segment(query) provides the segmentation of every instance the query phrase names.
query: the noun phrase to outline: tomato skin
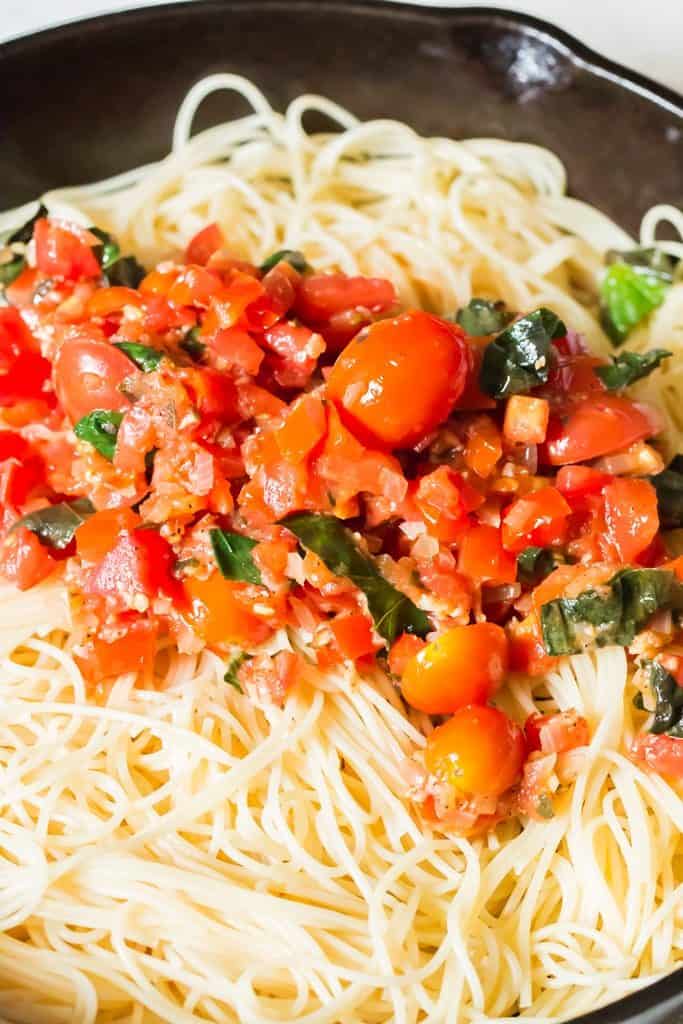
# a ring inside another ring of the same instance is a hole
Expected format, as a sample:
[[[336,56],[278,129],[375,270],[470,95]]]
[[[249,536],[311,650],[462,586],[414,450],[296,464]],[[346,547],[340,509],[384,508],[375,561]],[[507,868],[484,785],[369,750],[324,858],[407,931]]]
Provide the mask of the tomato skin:
[[[52,397],[44,392],[45,386],[49,380],[51,369],[49,361],[41,355],[36,341],[18,311],[14,307],[0,308],[0,406],[12,406],[21,401]]]
[[[479,582],[489,582],[501,584],[515,582],[517,577],[516,557],[503,548],[500,528],[485,524],[479,524],[471,528],[465,533],[459,546],[458,569],[464,576]]]
[[[562,465],[590,460],[620,450],[654,435],[657,431],[657,427],[646,410],[625,398],[615,395],[604,394],[586,399],[569,409],[565,418],[551,417],[548,429],[546,443],[539,453],[543,460],[553,465]]]
[[[124,411],[130,407],[130,402],[120,389],[121,383],[127,378],[140,376],[140,372],[126,355],[104,340],[85,336],[75,336],[64,341],[57,354],[54,364],[54,385],[60,405],[69,419],[74,423],[89,413],[97,409]]]
[[[87,562],[96,563],[102,560],[108,552],[114,548],[119,537],[122,533],[131,532],[141,525],[142,519],[128,507],[99,511],[91,516],[76,530],[75,537],[77,554]]]
[[[559,468],[556,478],[555,484],[560,493],[565,497],[573,509],[583,504],[588,496],[599,494],[608,483],[612,480],[612,476],[589,467],[578,465],[566,465]]]
[[[361,307],[375,313],[386,311],[396,304],[396,293],[392,284],[384,279],[361,277],[348,277],[340,272],[331,274],[312,274],[304,277],[300,282],[295,307],[296,312],[305,322],[318,324],[328,321],[331,317],[357,307]]]
[[[207,307],[213,297],[219,294],[223,289],[223,283],[220,277],[203,267],[190,264],[184,267],[169,287],[166,297],[173,306],[190,306]]]
[[[452,786],[458,793],[491,796],[500,796],[520,779],[526,751],[523,731],[502,712],[490,705],[460,707],[445,724],[436,728],[429,736],[425,750],[425,764],[428,772],[438,780]]]
[[[46,218],[40,218],[35,225],[33,235],[36,253],[36,265],[41,272],[51,277],[57,277],[75,281],[85,277],[100,277],[102,272],[92,247],[83,236],[88,236],[86,232],[74,225],[64,226]]]
[[[185,262],[205,266],[210,257],[225,245],[225,238],[218,224],[213,222],[196,233],[188,244],[185,255]]]
[[[512,502],[504,515],[502,523],[502,545],[509,551],[517,553],[529,545],[549,546],[563,542],[566,530],[566,520],[571,511],[569,504],[556,488],[549,486],[530,493]]]
[[[291,408],[284,423],[275,433],[275,440],[282,455],[288,462],[297,463],[304,461],[317,447],[326,435],[327,427],[325,409],[320,399],[312,395],[304,395]]]
[[[121,286],[114,286],[97,289],[86,303],[86,313],[92,317],[105,317],[113,313],[117,313],[125,306],[141,307],[143,303],[142,296],[132,288]]]
[[[604,488],[605,518],[609,538],[622,562],[626,564],[632,563],[653,541],[659,529],[659,520],[657,494],[654,487],[649,481],[633,478],[617,477]]]
[[[404,698],[410,705],[428,714],[441,714],[452,713],[468,705],[483,704],[493,695],[505,676],[508,666],[508,642],[504,629],[492,623],[479,623],[471,625],[457,626],[445,631],[419,651],[405,666],[402,677],[401,687]]]
[[[226,579],[216,570],[208,579],[187,578],[184,583],[184,590],[189,603],[189,617],[195,629],[207,644],[235,644],[250,647],[259,645],[269,636],[270,628],[266,622],[251,611],[248,598],[249,588],[246,584]]]
[[[35,534],[24,527],[19,527],[11,532],[5,539],[0,550],[0,575],[17,586],[21,590],[28,589],[45,579],[55,568],[57,564]]]
[[[364,443],[386,449],[410,446],[430,432],[445,419],[462,392],[467,372],[468,356],[463,332],[455,326],[426,313],[414,311],[395,318],[376,322],[356,336],[339,356],[328,379],[328,392],[349,429]]]

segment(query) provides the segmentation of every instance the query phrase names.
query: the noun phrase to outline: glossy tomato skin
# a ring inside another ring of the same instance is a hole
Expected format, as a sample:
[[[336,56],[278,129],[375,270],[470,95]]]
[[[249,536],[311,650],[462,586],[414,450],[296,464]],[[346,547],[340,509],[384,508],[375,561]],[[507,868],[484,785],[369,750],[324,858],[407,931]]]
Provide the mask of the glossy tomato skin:
[[[101,268],[85,231],[73,225],[62,225],[53,220],[42,218],[35,223],[34,235],[37,268],[49,277],[57,277],[72,281],[101,276]],[[92,243],[97,241],[92,235]]]
[[[494,693],[504,678],[508,665],[508,642],[504,629],[492,623],[479,623],[470,625],[457,626],[443,632],[408,661],[403,670],[401,685],[403,697],[410,705],[429,714],[452,713],[467,705],[485,703]]]
[[[556,488],[549,486],[530,493],[514,501],[507,510],[502,520],[502,543],[508,551],[519,553],[526,547],[532,545],[544,547],[556,545],[564,539],[567,518],[571,512],[568,502]]]
[[[436,728],[429,736],[425,750],[425,765],[430,775],[450,786],[460,795],[500,796],[519,780],[526,753],[526,746],[523,731],[500,710],[486,705],[462,707],[444,724]]]
[[[539,453],[543,460],[553,465],[565,465],[589,460],[618,451],[657,433],[658,428],[651,411],[621,396],[605,394],[585,399],[571,408],[561,417],[551,417],[548,429],[546,442]]]
[[[68,417],[74,423],[89,413],[97,409],[124,411],[130,407],[130,401],[119,388],[125,379],[139,376],[140,372],[125,354],[100,338],[78,335],[65,340],[58,351],[54,364],[54,386],[61,406]]]
[[[346,425],[364,444],[385,449],[408,447],[424,437],[444,420],[463,391],[468,367],[468,351],[463,332],[456,326],[424,312],[414,311],[395,318],[379,321],[360,332],[339,356],[328,379],[328,393],[337,406]]]
[[[392,308],[396,302],[396,294],[393,285],[385,279],[358,277],[348,277],[340,272],[331,274],[312,274],[303,278],[299,286],[295,308],[297,314],[306,322],[318,324],[328,321],[334,316],[360,307],[374,313],[383,312]]]
[[[652,543],[659,529],[659,522],[657,494],[652,484],[647,480],[617,477],[604,488],[605,519],[609,539],[623,564],[631,564]]]

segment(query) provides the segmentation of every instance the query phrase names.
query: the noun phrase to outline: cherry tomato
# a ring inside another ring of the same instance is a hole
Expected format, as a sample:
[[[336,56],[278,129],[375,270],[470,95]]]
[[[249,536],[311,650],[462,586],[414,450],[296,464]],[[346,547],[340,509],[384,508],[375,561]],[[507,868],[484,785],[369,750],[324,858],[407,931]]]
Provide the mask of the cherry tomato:
[[[67,339],[59,349],[54,364],[54,383],[58,399],[65,413],[74,423],[89,413],[97,409],[125,411],[130,405],[130,401],[119,388],[124,379],[136,376],[140,373],[124,353],[103,340],[84,336]]]
[[[529,545],[548,546],[560,543],[565,537],[567,516],[572,512],[569,504],[555,487],[545,487],[514,500],[505,513],[502,523],[502,541],[505,548],[513,552],[519,552]]]
[[[84,277],[100,277],[102,272],[92,246],[98,242],[96,238],[77,226],[61,224],[41,217],[35,224],[33,237],[35,242],[36,258],[36,265],[41,272],[51,277],[59,277],[68,280],[77,280]]]
[[[627,564],[632,563],[653,541],[659,529],[659,522],[657,494],[652,484],[646,480],[617,477],[604,488],[605,518],[609,539],[615,547],[621,561]]]
[[[599,395],[582,401],[567,412],[565,417],[551,417],[548,428],[546,444],[540,452],[550,464],[559,465],[585,461],[620,450],[656,434],[658,427],[649,411],[623,397],[612,395]]]
[[[57,564],[35,534],[24,527],[19,527],[11,532],[5,539],[0,550],[0,575],[17,586],[21,590],[26,590],[43,580],[53,571]]]
[[[224,246],[225,240],[222,231],[216,223],[211,223],[194,235],[187,247],[185,257],[185,262],[205,266],[212,254]]]
[[[419,651],[406,665],[402,676],[401,687],[405,700],[414,707],[429,714],[451,713],[467,705],[483,704],[493,695],[505,676],[508,666],[508,642],[504,629],[492,623],[478,623],[471,625],[457,626],[445,631]]]
[[[396,318],[380,321],[361,331],[339,356],[328,379],[328,393],[337,405],[348,427],[365,443],[385,448],[407,447],[421,439],[445,419],[463,390],[468,364],[467,348],[462,331],[455,326],[424,312],[410,312]]]
[[[396,304],[396,294],[393,285],[385,279],[361,277],[348,277],[340,272],[331,274],[313,274],[303,277],[300,283],[295,308],[298,315],[306,322],[323,323],[337,314],[360,307],[375,313],[386,311]]]
[[[269,636],[270,628],[265,620],[255,615],[249,607],[249,587],[243,583],[227,580],[217,570],[206,580],[191,578],[185,579],[184,588],[190,603],[189,617],[198,633],[207,644],[235,644],[250,647],[259,645]]]
[[[434,730],[428,738],[425,750],[425,764],[428,772],[438,780],[446,783],[462,794],[500,796],[519,780],[526,752],[523,731],[499,709],[484,705],[460,708],[447,722]]]

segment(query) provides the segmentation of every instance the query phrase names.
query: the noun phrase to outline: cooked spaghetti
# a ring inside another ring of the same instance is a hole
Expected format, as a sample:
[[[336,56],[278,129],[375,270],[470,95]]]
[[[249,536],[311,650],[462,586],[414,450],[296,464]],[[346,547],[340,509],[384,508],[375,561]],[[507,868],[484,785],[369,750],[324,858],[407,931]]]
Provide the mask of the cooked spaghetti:
[[[0,308],[0,491],[3,509],[0,656],[1,737],[0,1014],[25,1022],[448,1022],[517,1015],[538,1020],[572,1017],[647,984],[683,962],[683,733],[680,540],[683,477],[673,455],[682,450],[683,214],[658,206],[643,219],[640,246],[599,212],[565,196],[564,168],[547,150],[495,140],[424,139],[398,121],[361,122],[329,100],[302,96],[279,116],[250,82],[222,74],[196,84],[180,108],[167,160],[96,185],[61,190],[0,219],[9,236],[0,263],[7,308]],[[254,113],[192,137],[193,116],[206,94],[222,87],[243,93]],[[339,123],[337,134],[308,135],[302,121],[312,109]],[[660,222],[669,221],[682,240],[657,241]]]

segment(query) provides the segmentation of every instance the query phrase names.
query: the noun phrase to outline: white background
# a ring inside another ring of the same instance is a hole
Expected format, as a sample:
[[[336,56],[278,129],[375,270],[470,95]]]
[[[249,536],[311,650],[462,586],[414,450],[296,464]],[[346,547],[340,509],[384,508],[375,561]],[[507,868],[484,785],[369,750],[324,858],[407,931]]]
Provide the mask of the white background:
[[[683,0],[530,0],[520,3],[510,2],[488,4],[524,11],[544,18],[569,31],[600,52],[683,92]],[[98,13],[148,5],[158,0],[39,0],[0,0],[0,41],[65,21]],[[448,0],[432,0],[433,6],[459,6],[464,5]]]

